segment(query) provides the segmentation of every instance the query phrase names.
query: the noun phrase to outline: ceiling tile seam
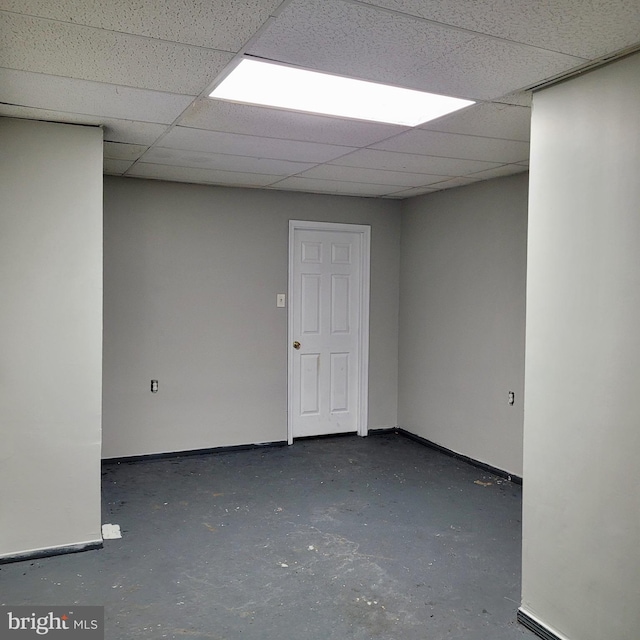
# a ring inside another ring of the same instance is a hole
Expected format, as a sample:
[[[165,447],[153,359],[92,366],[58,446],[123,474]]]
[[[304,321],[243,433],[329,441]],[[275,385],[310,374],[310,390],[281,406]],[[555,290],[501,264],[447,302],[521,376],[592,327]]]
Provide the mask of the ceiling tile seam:
[[[125,177],[132,178],[146,180],[153,180],[167,182],[177,182],[187,184],[211,186],[219,187],[220,186],[243,189],[247,188],[258,189],[266,188],[266,185],[260,184],[248,184],[233,182],[229,182],[211,181],[203,179],[196,181],[183,179],[136,175],[134,174]],[[124,177],[124,173],[119,177]]]
[[[276,10],[267,17],[267,18],[254,32],[235,53],[234,57],[223,71],[214,80],[205,91],[212,92],[214,84],[218,83],[218,78],[222,78],[227,73],[227,69],[238,59],[243,56],[246,52],[264,32],[279,16],[294,0],[283,0]]]
[[[136,160],[134,159],[128,159],[115,156],[111,155],[104,154],[103,156],[103,160],[106,161],[114,161],[132,163]]]
[[[351,149],[350,153],[361,149],[368,148],[368,146],[356,146],[313,141],[296,138],[286,138],[268,135],[258,135],[240,133],[214,129],[204,129],[186,125],[182,125],[182,129],[190,129],[199,131],[234,135],[252,137],[268,140],[287,141],[303,143],[312,145],[317,144]],[[368,144],[378,144],[403,133],[411,132],[416,127],[408,127],[401,125],[383,125],[386,126],[397,126],[402,127],[402,131],[389,135]],[[360,123],[381,124],[373,122],[355,119],[327,116],[323,114],[310,114],[313,115],[318,115],[323,118],[329,118],[345,122],[356,121]],[[304,112],[284,109],[280,109],[265,107],[268,111],[287,111],[292,113],[309,115]],[[261,108],[259,105],[251,105]]]
[[[132,85],[97,80],[93,80],[70,75],[62,75],[47,73],[39,71],[33,71],[11,67],[0,65],[0,69],[4,69],[18,73],[31,74],[49,77],[83,82],[120,88],[132,89],[138,91],[156,93],[161,95],[186,97],[194,99],[198,96],[195,94],[183,93],[153,89]],[[15,104],[14,106],[22,106],[29,107],[30,105]],[[158,124],[151,121],[150,124]],[[69,113],[79,113],[74,111]],[[39,107],[31,107],[34,108],[41,108]]]
[[[368,150],[375,151],[381,151],[387,153],[396,153],[400,155],[410,155],[433,158],[462,161],[481,162],[492,164],[508,164],[512,163],[502,160],[486,160],[485,157],[480,158],[476,157],[463,157],[455,156],[439,155],[432,153],[424,153],[416,151],[402,151],[382,149],[371,149],[367,148]],[[525,159],[518,161],[520,162],[524,161]],[[523,142],[522,144],[528,144]],[[333,160],[329,162],[333,162]]]
[[[282,13],[294,0],[282,0],[278,6],[270,13],[269,18],[278,18]]]
[[[574,54],[534,45],[516,40],[482,32],[427,18],[395,9],[373,5],[365,1],[359,0],[340,0],[343,2],[387,13],[399,15],[454,31],[466,33],[476,37],[490,38],[496,41],[505,42],[510,44],[514,44],[533,49],[572,57],[587,61],[589,59]]]
[[[103,159],[113,161],[111,160],[126,162],[132,163],[138,158],[132,159],[119,157],[115,155],[110,155],[107,153],[103,153]],[[147,151],[143,152],[144,153]]]
[[[131,37],[148,41],[177,45],[194,49],[217,52],[236,55],[237,51],[233,50],[221,49],[174,40],[145,35],[133,32],[123,31],[90,25],[82,23],[68,21],[8,10],[0,9],[0,14],[10,14],[20,16],[25,16],[40,21],[79,27],[83,29],[87,29]]]
[[[107,167],[103,165],[103,175],[123,175],[123,171],[125,171],[121,169],[117,171],[111,168],[107,168]],[[114,159],[109,159],[112,160]]]
[[[406,189],[405,185],[381,185],[380,183],[360,181],[345,180],[325,178],[307,177],[299,176],[287,176],[274,181],[271,186],[292,178],[300,178],[302,179],[328,183],[330,182],[335,183],[346,184],[344,185],[354,184],[366,186],[379,187],[383,186],[396,187],[400,189]],[[415,188],[419,188],[419,186]]]
[[[332,191],[323,191],[305,190],[286,188],[285,189],[291,192],[302,193],[310,193],[318,195],[330,196],[349,197],[380,199],[388,197],[394,194],[398,194],[405,190],[404,186],[401,190],[383,193],[385,194],[375,195],[348,192]],[[262,187],[257,187],[267,190],[284,190],[281,188],[279,189],[275,186],[278,182]],[[373,185],[377,187],[381,185]]]
[[[388,192],[384,194],[379,196],[374,196],[380,199],[391,198],[396,198],[400,197],[403,192],[408,190],[403,188],[403,189],[396,191]],[[402,196],[402,199],[404,199],[408,196]],[[417,190],[421,187],[416,187]]]
[[[414,194],[417,195],[421,195],[423,194],[432,192],[438,190],[434,188],[428,187],[410,187],[401,191],[395,193],[399,196],[403,193],[418,190],[418,189],[422,190],[420,194]],[[414,197],[412,196],[404,196],[407,197]]]
[[[287,158],[266,156],[259,156],[262,158],[272,160],[284,160],[292,162],[311,164],[322,164],[345,156],[362,149],[362,147],[346,145],[340,145],[313,141],[282,138],[277,138],[265,136],[260,136],[251,134],[233,133],[222,131],[212,131],[212,133],[220,133],[224,135],[234,136],[257,140],[288,142],[307,145],[309,147],[314,147],[318,146],[325,147],[330,147],[333,149],[342,149],[347,151],[328,160],[319,161],[313,160],[306,162],[303,160],[291,160]],[[233,153],[226,153],[218,151],[199,151],[194,149],[188,148],[160,147],[167,149],[171,149],[175,151],[180,151],[200,153],[214,153],[220,155],[255,158],[256,154],[248,155]],[[210,130],[200,130],[204,132]]]
[[[356,184],[376,186],[396,186],[402,188],[408,188],[404,185],[400,185],[392,183],[387,185],[387,183],[381,184],[378,182],[371,182],[363,180],[328,178],[312,176],[304,176],[305,171],[300,173],[281,178],[284,180],[291,178],[299,178],[307,180],[314,180],[326,182],[337,182],[347,184]],[[405,173],[413,175],[422,176],[440,177],[444,179],[432,184],[437,184],[445,180],[451,179],[451,176],[442,176],[434,174],[418,174],[411,172],[396,171],[395,173]],[[426,185],[418,185],[414,187],[409,188],[419,188]],[[385,171],[387,170],[375,169],[373,171]]]
[[[419,126],[417,129],[422,131],[434,133],[439,133],[445,135],[463,136],[473,138],[479,138],[485,140],[496,140],[502,142],[514,142],[524,144],[530,144],[530,140],[525,140],[514,138],[507,138],[466,133],[455,132],[430,128],[424,128]]]
[[[422,191],[418,193],[410,194],[406,194],[403,192],[397,192],[392,194],[388,194],[381,197],[384,199],[402,202],[412,198],[417,197],[435,192],[437,190],[429,190],[425,191]]]
[[[425,186],[432,187],[436,189],[440,188],[447,183],[455,181],[463,180],[467,180],[471,183],[483,181],[478,178],[472,178],[470,175],[466,174],[465,175],[455,176],[450,176],[445,179]]]
[[[415,127],[407,128],[403,131],[391,135],[379,140],[370,143],[360,148],[361,149],[365,149],[380,150],[373,148],[375,144],[378,145],[398,137],[406,133],[419,130],[422,131],[434,131],[451,135],[465,135],[471,137],[476,137],[485,139],[500,140],[525,143],[529,143],[528,139],[526,141],[508,138],[499,138],[491,136],[480,136],[473,134],[454,133],[445,131],[439,131],[423,126],[429,123],[424,123],[421,125],[416,125]],[[490,101],[476,101],[475,105],[471,105],[471,107],[481,104],[497,104]],[[457,112],[454,112],[437,119],[443,121],[451,116],[455,116]]]
[[[144,147],[149,146],[138,142],[124,142],[121,140],[105,140],[104,143],[106,144],[119,145],[123,147]]]
[[[353,147],[350,151],[336,157],[319,164],[327,164],[331,163],[337,166],[350,166],[348,165],[341,165],[335,162],[336,160],[340,160],[360,151],[368,147]],[[365,167],[355,167],[358,168],[367,168]]]
[[[505,101],[501,101],[506,99],[510,96],[514,96],[518,94],[523,94],[530,93],[530,90],[526,89],[521,89],[508,92],[508,93],[501,96],[496,97],[491,100],[492,103],[498,105],[502,105],[514,107],[518,107],[531,109],[531,107],[520,104],[513,102]]]
[[[258,156],[254,155],[247,155],[235,153],[226,153],[218,151],[201,151],[188,148],[180,148],[157,146],[157,140],[144,152],[146,153],[154,149],[167,149],[175,152],[207,154],[213,155],[224,156],[231,158],[242,158],[280,161],[298,164],[315,165],[320,165],[329,162],[328,160],[320,162],[314,160],[307,162],[303,160],[294,160],[284,157],[273,157],[265,155]],[[244,134],[231,134],[260,140],[263,137]],[[340,158],[353,152],[361,149],[357,147],[349,147],[350,151],[346,154],[336,157]],[[323,143],[305,143],[310,145],[339,146],[337,145],[327,145]],[[286,139],[276,139],[286,142],[290,141]],[[161,137],[166,137],[166,131]]]
[[[442,176],[439,174],[428,174],[412,171],[404,171],[400,169],[392,169],[361,167],[353,167],[349,165],[342,165],[334,164],[334,160],[323,161],[325,162],[313,163],[307,163],[314,165],[297,173],[291,174],[285,177],[299,177],[308,179],[329,180],[336,180],[329,178],[317,178],[313,176],[306,176],[303,174],[323,166],[336,167],[346,167],[361,170],[408,174],[413,175],[449,178],[452,176]],[[344,182],[370,184],[377,184],[375,183],[363,183],[362,181],[350,180],[340,180]],[[235,157],[246,157],[244,156],[232,156]],[[231,155],[229,154],[218,154],[221,155]],[[289,162],[298,162],[296,161],[286,161]],[[359,147],[356,151],[360,151]],[[346,156],[339,156],[341,158]]]
[[[403,190],[393,191],[387,192],[381,195],[376,196],[372,196],[379,199],[381,199],[390,198],[398,195],[402,193],[406,189],[401,189]]]
[[[322,166],[334,167],[351,168],[357,170],[376,171],[381,172],[406,174],[418,176],[427,176],[436,177],[449,178],[452,176],[443,176],[439,174],[424,173],[412,171],[406,171],[399,169],[389,169],[365,167],[354,167],[350,165],[341,165],[335,164],[333,160],[329,160],[315,165],[296,174],[292,174],[290,177],[307,177],[302,174]],[[309,179],[316,179],[335,180],[330,178],[316,178],[310,175]],[[362,181],[348,180],[341,180],[345,182],[360,182]],[[369,184],[376,184],[374,183],[366,183]],[[483,169],[484,172],[487,169]]]
[[[495,136],[459,132],[437,129],[438,122],[446,123],[446,119],[450,116],[455,116],[458,112],[453,112],[453,113],[433,121],[435,124],[431,126],[430,122],[425,123],[422,125],[418,125],[414,128],[417,130],[460,136],[465,136],[490,140],[494,140],[516,142],[529,144],[530,140],[524,140],[516,138],[507,138]],[[486,104],[499,105],[504,104],[490,101],[477,101],[476,104],[469,107],[471,109],[475,106],[482,104]],[[525,109],[531,112],[531,107],[519,107]]]
[[[405,151],[395,151],[383,149],[371,149],[367,147],[362,148],[356,149],[356,151],[367,150],[375,151],[385,153],[393,153],[400,156],[405,155],[419,156],[425,158],[434,158],[465,161],[478,162],[494,165],[494,167],[488,167],[493,169],[496,165],[505,164],[504,162],[490,161],[482,159],[464,158],[445,156],[438,156],[436,155]],[[336,161],[352,154],[345,154],[345,155],[329,161],[325,164],[330,164],[338,166],[352,166],[350,165],[342,165]],[[368,168],[366,167],[355,167],[358,168]]]
[[[296,173],[288,175],[284,179],[288,178],[297,177],[304,177],[303,174],[307,172],[317,168],[328,164],[328,161],[324,161],[326,162],[313,163],[313,166],[309,167],[308,168]]]
[[[202,151],[184,148],[164,147],[154,147],[154,148],[167,150],[175,152],[212,155],[223,156],[230,158],[242,158],[279,161],[288,162],[293,164],[316,165],[320,165],[325,164],[330,161],[317,162],[315,160],[307,162],[303,160],[291,160],[287,158],[279,157],[274,157],[262,155],[258,156],[254,155],[247,155],[236,153],[227,153],[216,151]],[[151,144],[147,150],[148,152],[151,148]],[[260,138],[257,136],[251,136],[249,137]],[[246,135],[244,134],[236,134],[239,135]],[[357,147],[355,150],[359,150]]]
[[[239,173],[258,176],[273,176],[278,174],[270,173],[263,173],[255,171],[241,170],[217,169],[209,167],[203,166],[177,165],[173,164],[165,164],[156,162],[144,161],[140,158],[135,161],[131,161],[132,163],[144,165],[148,165],[173,169],[196,169],[206,171],[237,174]],[[293,176],[287,174],[286,175],[278,176],[278,180],[286,179]],[[274,160],[286,162],[292,162],[279,159],[272,159]],[[127,171],[132,168],[131,166]]]
[[[516,167],[524,170],[528,170],[528,165],[521,164],[522,161],[517,162],[501,163],[498,167],[494,167],[490,169],[483,169],[479,171],[475,171],[464,175],[459,177],[464,177],[476,180],[482,180],[482,178],[473,178],[474,175],[488,171],[503,169],[505,167]]]
[[[109,141],[105,140],[105,143],[108,143],[113,145],[130,146],[146,146],[148,145],[133,142],[113,141]]]

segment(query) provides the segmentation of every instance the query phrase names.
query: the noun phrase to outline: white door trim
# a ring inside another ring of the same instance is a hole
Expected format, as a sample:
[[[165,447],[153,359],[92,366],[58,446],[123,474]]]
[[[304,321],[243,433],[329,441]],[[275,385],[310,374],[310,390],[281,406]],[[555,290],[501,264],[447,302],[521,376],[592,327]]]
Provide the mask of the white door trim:
[[[369,312],[370,290],[370,248],[371,226],[363,225],[294,220],[289,220],[289,228],[288,307],[288,339],[287,343],[288,355],[288,409],[287,413],[288,443],[293,444],[293,339],[293,287],[292,276],[294,268],[294,234],[297,229],[358,233],[361,237],[361,280],[359,305],[360,309],[359,351],[357,417],[357,434],[365,437],[368,433],[368,374],[369,352]]]

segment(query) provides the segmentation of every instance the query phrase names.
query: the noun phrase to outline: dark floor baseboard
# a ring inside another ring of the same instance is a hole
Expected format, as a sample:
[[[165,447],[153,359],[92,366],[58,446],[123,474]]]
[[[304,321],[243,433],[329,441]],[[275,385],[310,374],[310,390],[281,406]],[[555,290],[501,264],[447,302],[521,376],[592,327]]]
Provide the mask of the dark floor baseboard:
[[[466,456],[455,452],[449,449],[399,427],[393,430],[405,437],[409,438],[426,446],[469,464],[497,476],[505,479],[516,484],[522,485],[523,481],[521,477]]]
[[[189,456],[216,454],[253,449],[259,448],[287,446],[287,441],[275,441],[264,443],[227,446],[172,452],[139,455],[108,458],[102,460],[103,465],[130,463],[177,458]],[[458,453],[399,427],[371,429],[367,432],[370,436],[396,433],[452,457],[467,463],[492,474],[518,484],[522,484],[522,478],[464,455]],[[355,433],[346,433],[344,434],[329,434],[325,436],[312,436],[308,438],[295,438],[299,440],[314,439],[326,437],[351,436]]]
[[[82,552],[92,550],[101,549],[103,545],[102,541],[95,541],[93,542],[49,548],[41,550],[37,550],[0,558],[0,564],[5,564],[24,561],[46,558],[54,556]]]
[[[184,457],[202,455],[215,454],[254,449],[272,447],[280,447],[288,445],[286,441],[275,441],[273,442],[226,446],[171,452],[108,458],[102,458],[102,465],[129,463],[144,461],[150,461]]]
[[[563,640],[540,623],[534,619],[520,608],[517,613],[517,621],[522,625],[531,631],[543,640]]]

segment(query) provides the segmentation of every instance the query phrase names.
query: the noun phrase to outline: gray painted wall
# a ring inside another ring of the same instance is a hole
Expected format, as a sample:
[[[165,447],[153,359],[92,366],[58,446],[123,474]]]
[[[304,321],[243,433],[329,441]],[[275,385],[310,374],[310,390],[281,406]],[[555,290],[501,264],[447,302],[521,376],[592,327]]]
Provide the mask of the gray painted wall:
[[[527,174],[520,174],[407,200],[402,217],[399,367],[399,425],[408,431],[462,454],[517,475],[522,476],[523,399],[527,212]],[[508,406],[508,391],[515,391],[515,405]]]
[[[104,458],[283,440],[287,438],[287,309],[276,308],[276,293],[287,293],[288,247],[288,219],[299,219],[370,224],[372,228],[371,271],[370,374],[369,428],[397,426],[397,358],[400,219],[398,202],[382,200],[202,186],[107,177],[105,187]],[[159,379],[159,393],[150,394],[150,379]]]
[[[640,466],[637,461],[640,450],[640,143],[640,56],[636,55],[534,95],[532,136],[526,356],[524,532],[522,609],[568,640],[629,640],[639,637],[640,631]]]
[[[101,541],[100,524],[100,486],[102,311],[102,131],[94,128],[0,118],[0,190],[2,206],[0,217],[0,288],[2,299],[0,322],[0,558],[46,549]]]

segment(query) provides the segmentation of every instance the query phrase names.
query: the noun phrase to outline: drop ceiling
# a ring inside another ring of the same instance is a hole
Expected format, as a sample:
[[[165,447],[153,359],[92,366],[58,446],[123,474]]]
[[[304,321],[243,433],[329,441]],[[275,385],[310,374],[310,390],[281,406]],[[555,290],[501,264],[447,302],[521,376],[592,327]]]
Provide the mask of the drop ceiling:
[[[629,0],[285,0],[0,0],[0,116],[96,125],[104,127],[104,172],[108,175],[259,188],[399,199],[527,170],[529,150],[530,88],[638,47],[640,40],[640,1]],[[473,100],[476,105],[414,128],[326,117],[212,100],[206,97],[218,79],[244,54],[313,69]]]

